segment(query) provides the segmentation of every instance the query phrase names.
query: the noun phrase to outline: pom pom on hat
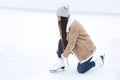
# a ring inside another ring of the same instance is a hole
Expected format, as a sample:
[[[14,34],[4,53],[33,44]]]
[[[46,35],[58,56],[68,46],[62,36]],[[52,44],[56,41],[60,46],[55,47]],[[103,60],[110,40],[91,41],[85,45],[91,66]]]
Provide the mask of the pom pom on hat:
[[[59,8],[58,7],[57,13],[56,11],[57,16],[68,17],[70,15],[69,12],[69,7],[70,6],[67,5],[63,6]]]

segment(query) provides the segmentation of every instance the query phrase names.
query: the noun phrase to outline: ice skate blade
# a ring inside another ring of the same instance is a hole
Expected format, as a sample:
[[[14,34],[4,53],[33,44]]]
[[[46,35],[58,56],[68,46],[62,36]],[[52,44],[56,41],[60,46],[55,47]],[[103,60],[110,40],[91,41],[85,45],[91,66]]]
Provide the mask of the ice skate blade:
[[[62,68],[59,68],[55,70],[50,70],[50,73],[54,73],[61,72],[65,71],[65,67],[60,67]]]
[[[50,70],[50,73],[57,73],[62,72],[67,70],[63,69],[60,69],[62,70]]]

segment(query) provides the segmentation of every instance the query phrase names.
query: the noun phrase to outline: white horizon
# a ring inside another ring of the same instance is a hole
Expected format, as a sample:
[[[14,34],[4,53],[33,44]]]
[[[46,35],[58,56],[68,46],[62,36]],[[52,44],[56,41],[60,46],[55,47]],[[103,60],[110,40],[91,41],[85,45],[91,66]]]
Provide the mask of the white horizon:
[[[120,1],[118,0],[113,0],[115,1],[111,0],[10,0],[12,1],[8,0],[0,0],[0,7],[3,8],[9,7],[12,8],[18,8],[33,9],[48,10],[56,11],[56,9],[60,6],[67,4],[70,6],[70,10],[74,12],[90,12],[94,13],[92,12],[99,13],[115,13],[119,14],[118,13],[120,14]]]

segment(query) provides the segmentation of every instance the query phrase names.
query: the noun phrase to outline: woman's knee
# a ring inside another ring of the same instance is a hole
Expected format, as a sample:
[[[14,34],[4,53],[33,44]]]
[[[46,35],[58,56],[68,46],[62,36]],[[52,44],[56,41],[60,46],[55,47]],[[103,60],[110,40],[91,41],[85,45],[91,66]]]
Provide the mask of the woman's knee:
[[[86,72],[84,66],[82,64],[78,63],[77,70],[79,73],[85,73]]]
[[[93,60],[92,62],[86,63],[81,63],[83,64],[78,63],[77,70],[79,73],[84,73],[91,69],[91,68],[95,66],[95,62]]]

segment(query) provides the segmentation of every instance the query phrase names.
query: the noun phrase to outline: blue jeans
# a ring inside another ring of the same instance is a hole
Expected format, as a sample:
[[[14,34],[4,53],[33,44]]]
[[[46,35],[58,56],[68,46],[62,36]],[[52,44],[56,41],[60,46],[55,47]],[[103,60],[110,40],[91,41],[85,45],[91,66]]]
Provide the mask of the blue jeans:
[[[79,63],[78,61],[77,70],[79,73],[85,73],[86,72],[95,66],[95,62],[90,60],[93,58],[91,57],[90,59],[83,63]],[[58,43],[58,50],[57,55],[58,53],[58,58],[61,58],[61,56],[63,52],[61,38]]]
[[[62,45],[62,43],[61,38],[58,43],[58,50],[57,55],[58,53],[58,58],[61,58],[61,56],[63,52]]]
[[[93,58],[91,57],[90,59],[83,63],[78,63],[77,67],[77,71],[80,73],[84,73],[91,69],[91,68],[95,67],[95,62],[90,60]]]

